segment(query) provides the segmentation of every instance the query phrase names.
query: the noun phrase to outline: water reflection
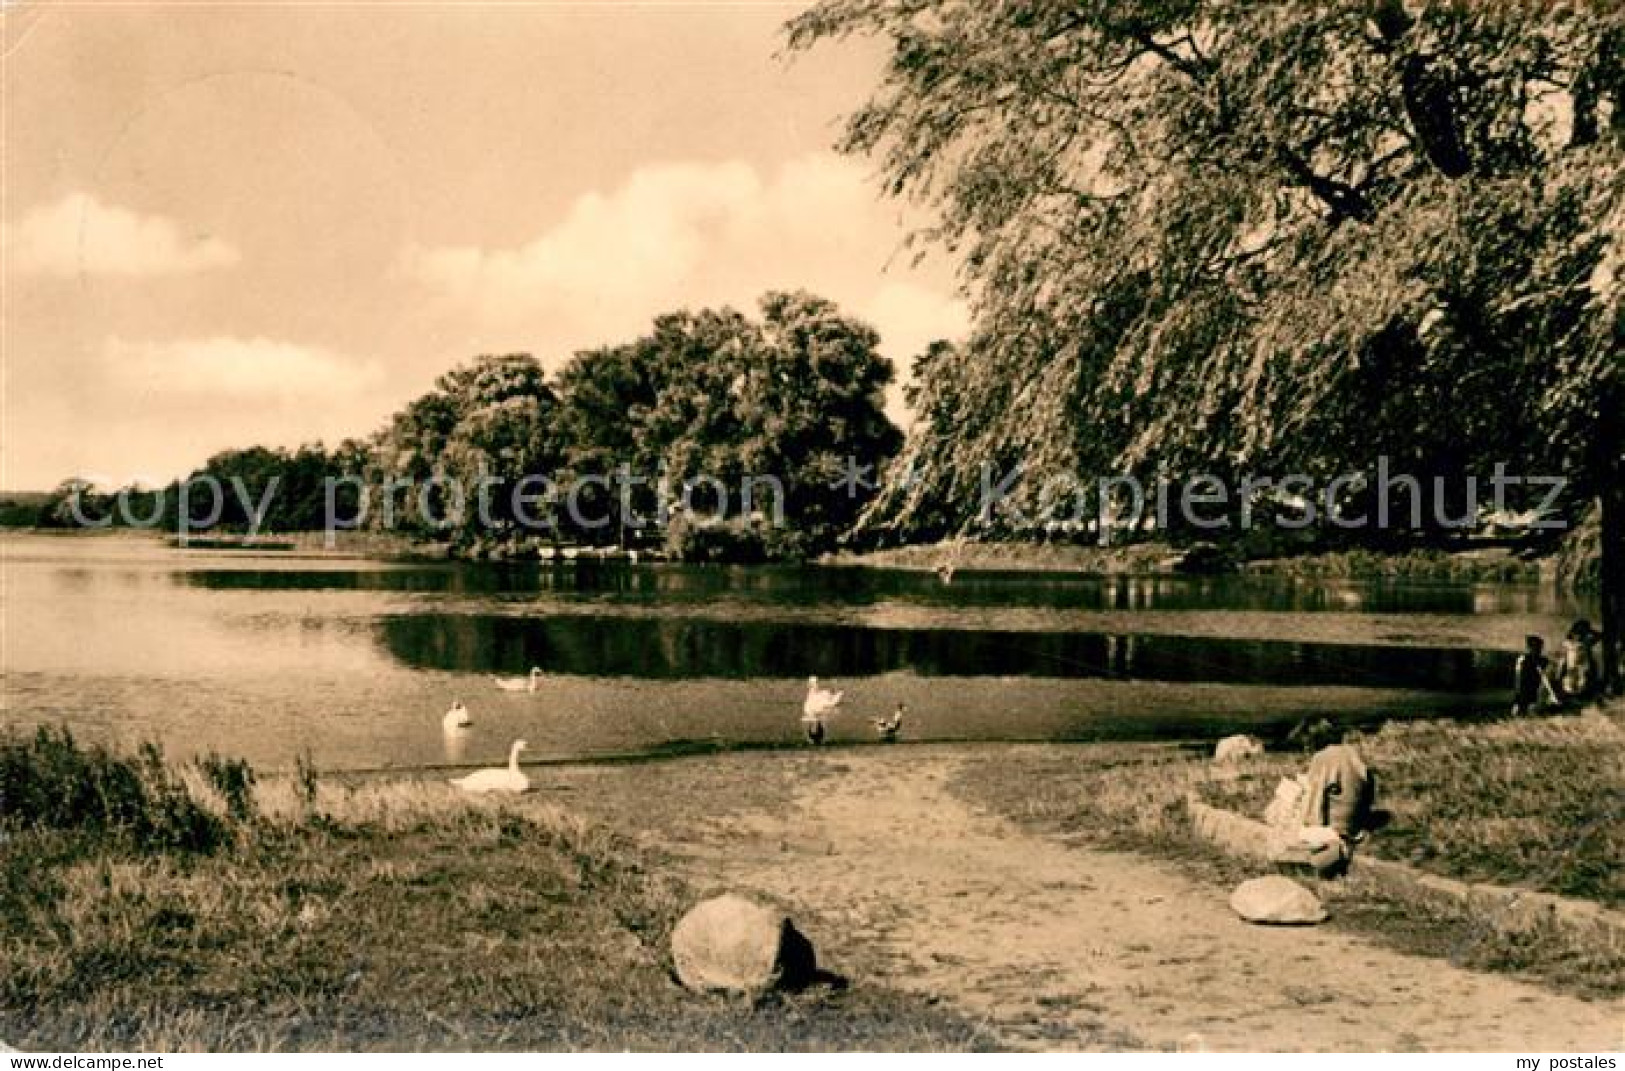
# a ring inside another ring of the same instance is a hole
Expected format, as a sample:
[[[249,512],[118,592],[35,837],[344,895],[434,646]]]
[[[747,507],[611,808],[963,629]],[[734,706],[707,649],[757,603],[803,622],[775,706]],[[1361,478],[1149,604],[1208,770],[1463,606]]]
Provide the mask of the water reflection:
[[[1559,636],[1571,619],[1595,610],[1540,587],[1318,583],[1252,578],[1103,578],[970,574],[945,587],[930,575],[850,570],[693,568],[588,562],[556,566],[377,562],[171,551],[151,541],[0,536],[5,606],[0,724],[63,723],[100,739],[158,740],[180,755],[215,750],[286,768],[307,751],[326,769],[500,761],[508,740],[523,735],[544,755],[634,750],[684,741],[794,743],[803,679],[814,672],[851,690],[852,723],[831,727],[835,738],[870,739],[867,717],[909,704],[912,739],[1061,739],[1213,733],[1326,713],[1349,720],[1498,703],[1525,632]],[[487,674],[520,675],[535,663],[549,673],[540,694],[498,694]],[[439,726],[447,704],[460,694],[475,712],[471,732],[446,739]]]
[[[550,598],[673,605],[708,603],[721,598],[756,605],[801,607],[809,604],[859,606],[895,601],[916,605],[955,608],[1021,606],[1099,611],[1215,609],[1306,612],[1484,613],[1539,610],[1552,600],[1542,588],[1476,589],[1469,585],[1406,585],[1378,582],[1306,582],[1280,578],[1077,577],[1024,574],[971,574],[946,587],[929,574],[875,570],[798,568],[636,567],[614,562],[551,563],[432,563],[385,569],[194,569],[174,574],[178,583],[214,590],[355,591]]]
[[[452,765],[460,765],[467,760],[471,735],[467,731],[448,729],[442,729],[443,758],[446,763]]]
[[[534,663],[555,675],[665,679],[795,678],[808,675],[862,677],[907,670],[921,676],[1033,677],[1288,685],[1333,685],[1472,692],[1509,678],[1513,655],[1451,648],[1401,647],[1068,632],[857,628],[815,623],[731,621],[692,617],[563,615],[532,617],[424,614],[393,616],[379,623],[380,640],[394,658],[416,668],[458,672],[521,673]]]

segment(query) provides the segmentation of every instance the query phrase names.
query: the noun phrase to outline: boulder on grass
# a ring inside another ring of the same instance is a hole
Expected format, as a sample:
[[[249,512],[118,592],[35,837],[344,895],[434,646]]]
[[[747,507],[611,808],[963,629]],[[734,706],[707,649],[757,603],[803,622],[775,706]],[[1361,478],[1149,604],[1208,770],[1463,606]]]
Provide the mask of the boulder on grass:
[[[728,894],[701,902],[689,910],[674,928],[671,939],[673,961],[678,978],[688,988],[701,991],[757,991],[773,988],[798,989],[810,983],[817,972],[814,948],[786,916],[739,896]]]
[[[1278,874],[1246,880],[1234,890],[1229,904],[1243,920],[1260,924],[1291,925],[1313,925],[1324,921],[1328,916],[1319,899],[1309,890],[1289,878]]]

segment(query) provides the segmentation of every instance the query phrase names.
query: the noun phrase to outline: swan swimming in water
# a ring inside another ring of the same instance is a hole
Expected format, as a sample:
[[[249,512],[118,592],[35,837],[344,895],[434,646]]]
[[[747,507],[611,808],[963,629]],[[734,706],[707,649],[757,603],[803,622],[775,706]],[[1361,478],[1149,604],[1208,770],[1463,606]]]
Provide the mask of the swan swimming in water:
[[[467,708],[460,699],[456,699],[444,715],[442,719],[443,731],[452,732],[472,726],[472,720]]]
[[[532,666],[527,677],[509,678],[492,677],[493,681],[499,689],[509,692],[536,692],[543,674],[541,668]]]
[[[518,761],[519,752],[527,747],[525,740],[515,740],[511,747],[507,768],[489,768],[479,770],[457,779],[451,779],[450,783],[465,791],[472,793],[522,793],[528,791],[530,783],[528,777],[520,771]]]

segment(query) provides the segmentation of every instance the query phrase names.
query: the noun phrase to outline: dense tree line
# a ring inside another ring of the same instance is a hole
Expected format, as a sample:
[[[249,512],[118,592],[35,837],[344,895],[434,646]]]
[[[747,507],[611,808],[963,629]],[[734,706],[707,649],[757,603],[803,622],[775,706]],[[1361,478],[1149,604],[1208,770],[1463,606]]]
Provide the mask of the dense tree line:
[[[274,532],[321,530],[325,513],[328,482],[362,471],[371,452],[364,443],[348,439],[330,451],[317,442],[289,450],[257,446],[220,452],[184,479],[159,487],[132,486],[116,490],[95,487],[84,480],[64,480],[39,507],[33,523],[46,528],[108,527],[141,527],[180,531],[184,509],[187,529]],[[353,509],[354,496],[343,500]],[[193,485],[183,495],[183,485]]]
[[[549,542],[662,546],[686,558],[773,559],[806,557],[832,548],[872,497],[876,472],[899,448],[902,436],[883,412],[884,390],[894,374],[874,330],[812,294],[774,292],[762,297],[758,319],[728,308],[673,312],[656,318],[649,333],[634,341],[578,353],[551,381],[538,361],[528,354],[482,355],[441,375],[432,390],[406,405],[366,442],[348,441],[330,453],[317,444],[290,451],[253,447],[219,453],[185,480],[158,489],[129,488],[115,495],[69,480],[41,510],[41,523],[62,526],[130,524],[177,529],[185,509],[192,529],[295,531],[349,523],[450,542],[462,552],[505,554]],[[212,493],[179,491],[201,481],[223,488],[217,504]]]
[[[842,147],[875,158],[888,191],[928,205],[935,223],[920,237],[959,250],[976,317],[966,345],[932,354],[915,390],[920,416],[902,456],[915,479],[890,483],[858,523],[863,539],[904,541],[973,529],[979,467],[1024,464],[1034,471],[1213,473],[1229,479],[1249,470],[1324,474],[1389,457],[1397,470],[1456,489],[1502,462],[1517,473],[1559,474],[1601,514],[1603,618],[1613,665],[1625,604],[1625,472],[1621,436],[1621,292],[1625,285],[1625,16],[1617,4],[1398,0],[1255,3],[1238,0],[1001,0],[825,0],[788,24],[793,49],[861,33],[890,41],[890,61],[874,94],[850,117]],[[1035,479],[1014,490],[1014,503],[1037,492]]]
[[[844,478],[853,463],[874,469],[896,452],[902,437],[883,412],[883,392],[894,370],[878,353],[878,334],[823,299],[801,292],[766,294],[757,320],[729,308],[669,313],[656,319],[649,334],[631,342],[578,353],[550,384],[533,358],[522,355],[483,357],[442,377],[433,391],[407,405],[374,440],[370,484],[381,490],[393,484],[412,497],[438,472],[466,486],[485,480],[494,527],[478,523],[468,502],[457,524],[455,503],[431,498],[431,510],[414,510],[416,502],[394,499],[391,519],[468,542],[521,538],[593,543],[643,543],[664,540],[684,557],[797,558],[832,548],[872,496],[869,487]],[[532,482],[537,503],[523,481],[540,473],[549,483]],[[742,498],[748,483],[759,491],[753,503]],[[673,501],[695,508],[672,513]],[[685,498],[683,487],[704,480]]]

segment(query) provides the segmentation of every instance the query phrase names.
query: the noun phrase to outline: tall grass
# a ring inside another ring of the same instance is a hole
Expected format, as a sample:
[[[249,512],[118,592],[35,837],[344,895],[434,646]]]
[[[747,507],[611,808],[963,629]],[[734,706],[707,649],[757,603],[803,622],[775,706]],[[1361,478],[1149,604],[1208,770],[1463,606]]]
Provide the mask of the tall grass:
[[[140,1049],[961,1049],[982,1043],[976,1028],[920,999],[865,985],[744,1001],[697,997],[674,984],[666,952],[669,932],[692,896],[613,830],[585,821],[537,795],[505,800],[467,798],[445,783],[322,780],[307,759],[293,777],[258,778],[245,763],[216,756],[168,767],[154,747],[129,757],[79,745],[65,732],[46,730],[28,739],[0,736],[0,964],[0,1038],[17,1047],[51,1050]]]
[[[209,853],[232,841],[229,823],[198,803],[182,781],[171,775],[156,744],[143,744],[136,758],[118,757],[99,746],[82,749],[67,730],[40,727],[31,739],[8,734],[0,738],[0,828],[8,831],[47,830],[93,834],[132,850]],[[247,769],[226,766],[216,758],[212,767],[224,785]]]

